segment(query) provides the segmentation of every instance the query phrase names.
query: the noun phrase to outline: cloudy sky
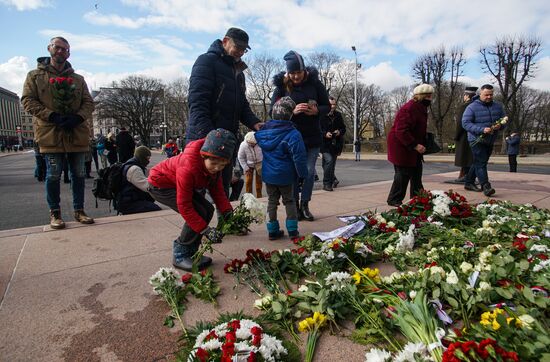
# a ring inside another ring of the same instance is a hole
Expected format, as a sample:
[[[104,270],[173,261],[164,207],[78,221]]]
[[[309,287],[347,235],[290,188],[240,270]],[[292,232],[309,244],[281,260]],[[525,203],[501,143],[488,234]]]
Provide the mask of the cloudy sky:
[[[95,89],[132,74],[145,74],[168,82],[182,75],[188,75],[196,57],[207,50],[212,41],[223,36],[227,28],[238,25],[250,34],[252,51],[245,55],[244,60],[256,53],[267,53],[280,58],[290,48],[306,55],[314,51],[332,51],[347,59],[355,59],[351,45],[356,45],[358,60],[362,65],[360,77],[364,82],[378,84],[385,90],[412,83],[410,76],[411,63],[420,55],[441,45],[462,47],[468,59],[464,81],[475,86],[491,80],[482,72],[478,50],[480,46],[493,43],[497,38],[505,36],[537,36],[544,45],[538,60],[538,69],[529,86],[550,91],[550,0],[521,0],[475,1],[433,0],[416,1],[408,0],[230,0],[90,0],[0,0],[0,29],[4,39],[0,51],[0,86],[19,94],[27,72],[36,67],[36,57],[47,55],[46,47],[50,38],[57,35],[65,36],[71,43],[71,62],[77,71],[85,76],[89,86]]]

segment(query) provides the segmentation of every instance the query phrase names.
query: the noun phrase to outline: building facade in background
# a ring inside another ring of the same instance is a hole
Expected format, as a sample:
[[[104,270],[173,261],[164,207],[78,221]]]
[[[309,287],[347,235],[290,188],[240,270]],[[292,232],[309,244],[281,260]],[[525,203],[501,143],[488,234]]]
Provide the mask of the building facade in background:
[[[7,146],[13,146],[19,144],[28,147],[32,146],[34,135],[32,123],[32,116],[23,110],[19,96],[15,93],[4,88],[0,87],[0,144]]]

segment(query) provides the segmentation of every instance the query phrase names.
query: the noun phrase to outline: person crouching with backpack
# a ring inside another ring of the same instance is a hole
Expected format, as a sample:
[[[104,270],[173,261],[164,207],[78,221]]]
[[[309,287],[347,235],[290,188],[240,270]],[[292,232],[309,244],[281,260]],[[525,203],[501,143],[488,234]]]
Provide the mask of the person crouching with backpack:
[[[162,210],[148,192],[149,185],[146,173],[146,166],[150,163],[151,151],[145,146],[140,146],[134,150],[134,156],[124,163],[122,171],[122,180],[120,190],[117,196],[117,202],[116,204],[118,212],[123,215]]]
[[[150,185],[149,191],[155,200],[171,208],[183,217],[185,223],[179,236],[173,243],[173,266],[188,271],[192,271],[193,263],[192,258],[199,248],[203,236],[213,243],[220,243],[224,235],[215,228],[208,227],[215,211],[213,205],[205,199],[205,193],[207,189],[217,208],[224,218],[229,217],[233,210],[223,188],[221,173],[225,166],[230,163],[237,143],[235,136],[229,131],[219,128],[209,132],[205,138],[188,143],[183,153],[163,161],[151,169],[148,181]],[[198,269],[204,269],[212,263],[211,257],[203,256],[199,262]]]

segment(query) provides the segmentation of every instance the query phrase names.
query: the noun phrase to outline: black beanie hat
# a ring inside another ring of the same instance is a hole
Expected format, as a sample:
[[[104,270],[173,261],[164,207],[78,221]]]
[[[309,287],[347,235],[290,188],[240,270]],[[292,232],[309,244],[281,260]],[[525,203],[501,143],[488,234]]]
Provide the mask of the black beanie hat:
[[[478,87],[466,87],[464,93],[472,96],[476,94]]]
[[[303,58],[300,54],[295,51],[291,50],[285,54],[283,59],[285,60],[286,64],[287,72],[289,73],[291,72],[305,70],[305,67]]]
[[[229,131],[221,128],[219,128],[209,132],[206,137],[203,145],[200,151],[201,155],[215,157],[224,159],[231,160],[237,143],[235,136]]]
[[[144,167],[148,165],[149,161],[147,158],[151,156],[151,151],[145,146],[140,146],[136,148],[134,152],[134,156],[139,163]]]

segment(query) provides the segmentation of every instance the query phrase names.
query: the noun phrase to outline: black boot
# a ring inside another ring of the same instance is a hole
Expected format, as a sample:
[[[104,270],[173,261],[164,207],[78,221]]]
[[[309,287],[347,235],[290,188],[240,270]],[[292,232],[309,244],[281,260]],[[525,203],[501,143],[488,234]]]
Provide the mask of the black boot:
[[[300,203],[299,201],[296,201],[297,214],[298,220],[304,220],[304,215],[301,208]]]
[[[493,189],[490,183],[485,183],[482,187],[483,192],[485,196],[489,197],[496,193],[494,187]]]
[[[314,219],[314,217],[309,210],[308,203],[307,201],[302,201],[301,204],[301,211],[303,215],[303,218],[308,221],[313,221]]]

